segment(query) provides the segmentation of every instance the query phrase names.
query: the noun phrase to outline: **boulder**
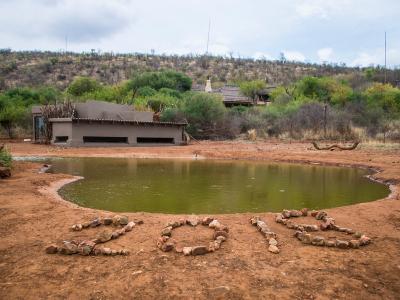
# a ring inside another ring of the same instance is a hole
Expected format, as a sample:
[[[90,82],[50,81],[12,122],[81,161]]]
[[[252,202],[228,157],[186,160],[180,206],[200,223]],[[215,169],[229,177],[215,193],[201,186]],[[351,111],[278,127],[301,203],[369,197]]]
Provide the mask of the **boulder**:
[[[349,242],[341,240],[336,240],[336,247],[343,249],[347,249],[349,246]]]
[[[274,238],[270,238],[268,242],[270,246],[271,245],[277,246],[278,243],[276,239]]]
[[[102,231],[104,232],[99,233],[96,238],[96,240],[95,238],[96,243],[104,243],[112,239],[112,232],[106,231]]]
[[[67,255],[75,254],[79,252],[77,244],[72,241],[64,241],[62,247],[58,248],[59,253]]]
[[[174,248],[174,244],[171,242],[167,242],[165,243],[161,246],[161,250],[164,252],[168,252],[173,250]]]
[[[279,213],[279,214],[276,215],[275,220],[277,223],[283,223],[283,219],[284,219],[283,215]]]
[[[302,234],[301,239],[302,243],[307,244],[311,244],[312,240],[312,238],[311,234],[305,233],[303,233],[303,236]]]
[[[128,223],[124,228],[125,232],[130,232],[133,228],[135,225],[136,224],[132,221]]]
[[[95,243],[91,241],[87,240],[82,242],[78,245],[78,250],[80,255],[82,255],[86,256],[90,254],[94,248],[95,247]]]
[[[303,216],[303,213],[301,211],[297,210],[291,210],[290,213],[290,217],[298,217]]]
[[[289,210],[283,210],[282,215],[284,218],[290,218],[291,216],[291,214]]]
[[[166,225],[166,227],[170,227],[175,228],[180,227],[182,225],[179,221],[175,221],[173,222],[168,222]]]
[[[306,208],[304,208],[300,210],[303,216],[307,216],[308,214],[308,209]]]
[[[73,225],[72,225],[71,229],[74,231],[81,231],[83,228],[82,224],[75,224]]]
[[[170,226],[165,228],[161,231],[161,235],[164,236],[171,236],[172,232],[172,226]]]
[[[91,227],[93,228],[101,225],[101,220],[98,218],[95,219],[90,222],[90,227]]]
[[[371,239],[365,235],[362,235],[360,239],[359,238],[360,246],[362,246],[367,245],[371,243]]]
[[[275,245],[270,245],[268,249],[268,251],[272,253],[277,254],[280,252],[279,248]]]
[[[215,231],[214,235],[213,237],[215,241],[219,236],[223,236],[224,238],[228,238],[228,233],[225,231]]]
[[[317,220],[321,220],[328,215],[327,214],[327,213],[323,211],[319,211],[316,215],[315,217]]]
[[[313,245],[320,246],[324,246],[325,242],[325,239],[323,237],[319,236],[314,236],[316,237],[312,238],[311,244]]]
[[[191,254],[194,255],[203,255],[209,252],[208,251],[208,250],[206,246],[196,246],[192,248]]]
[[[325,242],[325,246],[330,247],[335,247],[336,243],[334,240],[328,240],[326,241]]]
[[[354,249],[358,249],[360,247],[360,243],[359,240],[350,240],[349,243],[349,247]]]
[[[183,247],[182,251],[185,256],[187,256],[191,255],[192,247]]]
[[[107,226],[112,224],[113,223],[113,219],[110,217],[105,217],[102,219],[102,223]]]
[[[194,227],[198,225],[199,221],[198,217],[193,215],[189,217],[186,221],[187,224],[192,226]]]
[[[202,225],[206,225],[205,226],[210,224],[214,219],[215,218],[209,217],[204,217],[202,220]]]
[[[215,228],[222,225],[220,223],[218,220],[215,219],[211,222],[210,222],[208,226],[211,228]]]
[[[56,254],[58,251],[58,247],[56,245],[52,244],[53,245],[50,245],[45,248],[45,252],[48,254]]]
[[[128,224],[129,220],[127,216],[121,215],[115,215],[113,218],[113,224],[116,226],[120,225],[124,226]]]
[[[4,167],[0,166],[0,178],[3,179],[11,177],[11,168],[7,167]]]
[[[318,226],[316,225],[310,225],[304,224],[306,225],[302,225],[305,231],[310,232],[314,232],[319,230]]]

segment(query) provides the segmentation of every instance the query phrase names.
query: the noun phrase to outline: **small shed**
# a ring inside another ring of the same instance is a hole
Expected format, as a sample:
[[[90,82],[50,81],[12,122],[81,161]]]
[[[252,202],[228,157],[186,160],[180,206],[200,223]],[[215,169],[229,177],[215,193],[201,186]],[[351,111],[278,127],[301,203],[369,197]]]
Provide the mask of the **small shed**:
[[[79,147],[84,146],[117,146],[164,145],[181,145],[186,143],[185,132],[186,122],[166,122],[154,121],[152,112],[135,111],[133,106],[112,103],[100,101],[87,101],[87,102],[74,104],[73,112],[68,117],[50,118],[49,122],[51,126],[51,143],[58,145]],[[45,125],[43,113],[43,107],[39,106],[32,107],[33,125],[33,141],[38,142],[43,141],[45,134]]]

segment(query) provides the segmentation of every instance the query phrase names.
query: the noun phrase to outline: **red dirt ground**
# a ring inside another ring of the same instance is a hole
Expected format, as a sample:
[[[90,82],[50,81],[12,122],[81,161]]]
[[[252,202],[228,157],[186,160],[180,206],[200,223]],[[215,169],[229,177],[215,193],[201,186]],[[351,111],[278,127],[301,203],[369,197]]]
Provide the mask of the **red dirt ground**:
[[[94,257],[51,255],[45,254],[44,248],[51,243],[61,243],[64,239],[92,237],[101,229],[91,229],[76,233],[69,231],[71,224],[89,220],[97,216],[106,216],[107,212],[75,207],[58,198],[51,192],[60,180],[72,177],[64,174],[37,174],[40,164],[16,162],[12,178],[0,181],[0,299],[118,299],[122,298],[135,299],[312,299],[400,299],[400,203],[398,194],[400,178],[400,151],[363,147],[354,151],[316,151],[308,144],[296,143],[292,144],[265,142],[203,142],[185,147],[123,148],[84,148],[64,149],[48,146],[13,143],[7,146],[15,156],[59,156],[134,157],[192,157],[196,154],[201,157],[210,158],[249,159],[360,166],[382,170],[373,176],[379,180],[393,183],[392,198],[327,210],[328,214],[336,219],[339,225],[362,231],[373,239],[372,244],[357,250],[344,250],[304,245],[291,236],[294,232],[274,222],[272,212],[259,214],[278,235],[281,253],[277,255],[268,252],[265,240],[249,223],[250,214],[217,215],[218,220],[230,228],[230,236],[219,251],[202,256],[187,257],[174,253],[164,253],[157,249],[156,240],[166,222],[183,216],[145,213],[126,213],[131,218],[142,218],[145,223],[118,239],[105,244],[106,247],[127,249],[132,253],[128,256]],[[186,226],[175,230],[173,234],[179,245],[190,245],[207,242],[213,232],[203,227],[190,228]],[[330,231],[329,235],[342,235]]]

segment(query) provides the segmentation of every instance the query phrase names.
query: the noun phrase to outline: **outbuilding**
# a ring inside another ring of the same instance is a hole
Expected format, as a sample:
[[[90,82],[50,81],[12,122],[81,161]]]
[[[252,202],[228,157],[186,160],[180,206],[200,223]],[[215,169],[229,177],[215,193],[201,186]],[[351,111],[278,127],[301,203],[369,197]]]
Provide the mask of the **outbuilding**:
[[[87,101],[87,102],[73,104],[73,111],[66,117],[48,118],[51,130],[51,144],[76,147],[89,146],[111,146],[170,145],[182,145],[186,143],[185,127],[187,122],[162,122],[153,120],[153,112],[143,111],[137,111],[130,105],[124,105],[100,101]],[[44,106],[35,106],[32,108],[34,141],[41,142],[46,138]]]

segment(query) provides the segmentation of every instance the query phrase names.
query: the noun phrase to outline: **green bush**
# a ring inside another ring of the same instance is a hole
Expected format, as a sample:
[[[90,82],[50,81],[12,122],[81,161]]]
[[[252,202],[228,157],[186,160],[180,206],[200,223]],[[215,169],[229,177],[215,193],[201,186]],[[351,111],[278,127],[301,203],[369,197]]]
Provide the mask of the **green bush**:
[[[78,97],[83,95],[86,93],[90,93],[95,91],[100,90],[101,86],[95,79],[88,77],[76,77],[71,83],[68,87],[67,90],[68,93],[74,96],[78,96]]]
[[[5,147],[1,150],[0,151],[0,166],[9,167],[11,167],[12,163],[12,157],[10,153],[9,153]]]

